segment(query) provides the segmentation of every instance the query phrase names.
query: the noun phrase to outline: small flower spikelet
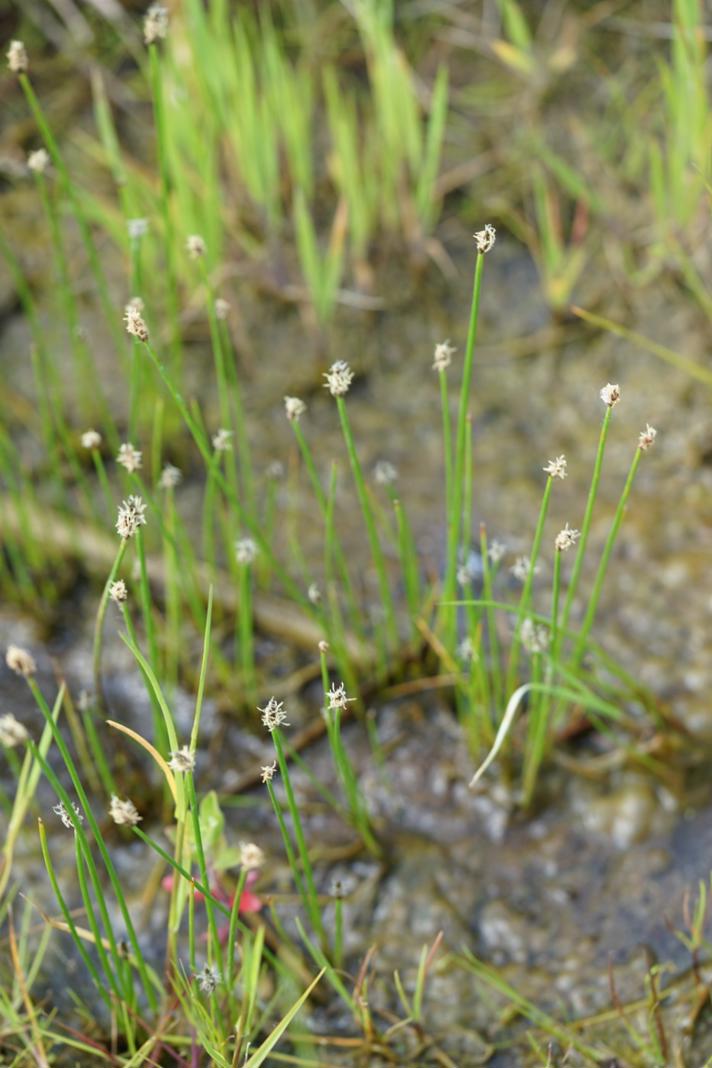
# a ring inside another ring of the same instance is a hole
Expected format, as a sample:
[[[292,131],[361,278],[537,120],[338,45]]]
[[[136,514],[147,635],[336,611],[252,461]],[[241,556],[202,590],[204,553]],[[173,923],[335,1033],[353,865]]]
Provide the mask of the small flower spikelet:
[[[265,475],[268,480],[275,482],[282,480],[285,474],[284,465],[278,460],[274,460],[269,463],[265,470]]]
[[[6,55],[10,71],[14,73],[19,73],[27,71],[29,66],[28,58],[25,46],[20,40],[11,40],[8,51]]]
[[[50,157],[48,153],[43,147],[32,152],[28,156],[27,163],[28,169],[38,174],[44,174],[50,163]]]
[[[435,345],[434,355],[433,370],[440,372],[445,371],[450,365],[452,361],[452,357],[456,351],[455,347],[451,346],[449,339]]]
[[[291,396],[285,396],[284,399],[286,416],[291,421],[298,421],[301,416],[306,412],[306,404],[300,398]]]
[[[0,716],[0,745],[9,748],[13,748],[27,741],[29,735],[24,725],[19,722],[12,713],[7,713]]]
[[[141,314],[141,309],[133,301],[126,305],[124,316],[124,322],[127,333],[142,342],[146,342],[149,336],[148,329],[144,320]]]
[[[127,500],[123,501],[118,510],[116,525],[116,530],[120,537],[126,539],[134,536],[140,526],[146,524],[145,511],[147,507],[140,496],[130,496]]]
[[[190,747],[186,745],[177,750],[170,753],[171,758],[167,764],[172,770],[183,773],[192,771],[195,766],[195,753],[191,751]]]
[[[231,450],[232,446],[231,440],[233,436],[233,432],[225,428],[219,428],[218,430],[212,439],[212,445],[216,452],[225,452]]]
[[[88,449],[96,449],[100,448],[102,441],[101,435],[95,429],[90,429],[81,434],[81,443],[83,448]]]
[[[127,228],[129,236],[132,241],[138,241],[148,233],[148,220],[145,218],[139,217],[127,220]]]
[[[261,780],[263,784],[271,782],[277,769],[276,759],[272,764],[261,767]]]
[[[384,460],[380,460],[375,465],[373,473],[376,484],[385,486],[391,484],[397,480],[398,476],[398,470],[390,461]]]
[[[170,464],[166,464],[163,469],[158,483],[160,488],[165,489],[173,489],[177,487],[182,480],[182,474],[179,468]]]
[[[456,651],[458,657],[464,662],[472,662],[478,659],[474,645],[470,636],[465,636],[458,645]]]
[[[132,473],[140,469],[142,465],[142,452],[134,447],[130,442],[121,443],[116,461],[130,473]]]
[[[69,829],[73,829],[74,825],[70,816],[63,802],[60,801],[52,810],[61,820],[62,824]],[[84,823],[84,817],[75,801],[71,805],[76,820],[80,823]]]
[[[600,397],[604,404],[611,408],[617,404],[620,399],[620,388],[618,384],[608,384],[600,390]]]
[[[215,967],[206,964],[201,971],[195,974],[195,978],[201,991],[210,994],[214,992],[221,979],[221,974]]]
[[[156,3],[149,8],[145,17],[143,27],[145,44],[150,45],[166,38],[168,31],[168,11],[163,5]]]
[[[546,652],[549,645],[550,637],[548,629],[544,626],[535,624],[531,618],[526,618],[522,623],[520,631],[520,636],[522,644],[527,652],[533,654]]]
[[[289,726],[287,719],[287,714],[283,708],[283,702],[279,702],[272,696],[264,708],[257,708],[262,714],[262,724],[270,733],[280,726]]]
[[[550,461],[547,464],[543,469],[551,478],[559,478],[563,480],[567,475],[567,462],[565,456],[561,455]]]
[[[216,316],[219,320],[223,321],[227,319],[230,311],[230,305],[228,301],[223,298],[216,298],[214,306]]]
[[[128,591],[124,580],[118,580],[111,583],[109,590],[109,598],[117,604],[121,604],[126,602],[128,597]]]
[[[494,246],[496,238],[496,232],[494,227],[490,224],[486,224],[483,230],[477,232],[473,235],[475,239],[478,253],[485,254],[491,250]]]
[[[646,451],[654,444],[657,434],[657,430],[648,424],[645,430],[640,432],[638,446],[642,451]]]
[[[567,522],[565,526],[558,534],[555,539],[555,549],[560,552],[566,551],[573,546],[580,536],[580,530],[570,529]]]
[[[344,683],[343,682],[337,687],[334,683],[326,694],[329,710],[346,709],[348,703],[357,700],[354,698],[348,698],[346,692]]]
[[[307,597],[311,604],[316,605],[320,603],[322,598],[321,591],[316,583],[311,583],[308,588],[307,593]]]
[[[257,543],[251,538],[250,537],[239,539],[235,542],[235,553],[237,562],[242,565],[248,566],[255,562],[258,551]]]
[[[115,795],[112,795],[110,803],[109,812],[111,819],[118,825],[125,825],[134,826],[142,819],[133,803],[130,799],[122,800]]]
[[[531,562],[529,557],[525,556],[519,556],[512,567],[511,572],[516,579],[522,582],[525,582],[531,570]],[[534,570],[534,574],[538,573],[540,565],[536,564]]]
[[[200,235],[194,234],[189,236],[186,241],[186,249],[190,258],[195,260],[204,256],[206,249],[205,241]]]
[[[353,380],[354,375],[346,361],[340,360],[332,364],[330,371],[323,374],[326,379],[325,388],[328,388],[332,396],[342,396],[347,393]]]
[[[488,547],[488,555],[490,562],[494,565],[500,562],[507,552],[506,546],[502,543],[495,539]]]
[[[476,577],[475,559],[469,559],[460,565],[457,570],[456,577],[457,581],[460,586],[467,587]]]
[[[13,644],[8,646],[6,653],[6,664],[12,671],[19,675],[26,677],[32,677],[36,672],[36,663],[32,655],[26,650]]]
[[[254,843],[250,843],[240,842],[240,865],[247,870],[253,870],[259,868],[264,864],[265,856],[263,851],[259,846]]]

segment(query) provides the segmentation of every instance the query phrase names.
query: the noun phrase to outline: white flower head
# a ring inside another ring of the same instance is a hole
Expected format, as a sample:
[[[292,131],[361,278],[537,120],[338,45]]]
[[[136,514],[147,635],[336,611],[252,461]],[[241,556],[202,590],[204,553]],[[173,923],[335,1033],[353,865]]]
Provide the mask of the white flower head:
[[[148,329],[141,313],[141,308],[138,307],[135,299],[126,304],[124,315],[124,322],[127,333],[142,342],[147,342],[149,335]]]
[[[235,545],[235,554],[237,562],[242,565],[248,566],[254,563],[258,553],[258,547],[254,539],[247,537],[236,540]]]
[[[289,726],[287,719],[287,714],[283,707],[283,702],[279,702],[272,696],[264,708],[257,708],[262,714],[261,724],[271,733],[280,726]]]
[[[215,967],[206,964],[200,972],[195,973],[195,978],[201,991],[210,994],[214,992],[221,979],[221,974]]]
[[[218,430],[212,439],[212,445],[216,452],[225,452],[231,450],[232,446],[232,442],[233,432],[225,428],[219,428]]]
[[[146,45],[151,45],[166,38],[168,31],[168,11],[164,5],[157,3],[153,3],[149,8],[146,14],[143,25],[144,39]]]
[[[127,229],[130,239],[136,242],[147,235],[149,226],[146,218],[137,217],[127,220]]]
[[[531,570],[531,562],[529,557],[522,555],[517,558],[510,570],[513,575],[518,581],[525,582],[528,577]],[[538,573],[540,569],[539,563],[534,566],[534,574]]]
[[[452,361],[452,357],[457,350],[450,344],[449,339],[435,345],[434,355],[433,370],[440,372],[445,371],[450,365]]]
[[[179,749],[171,752],[168,766],[173,770],[182,773],[190,772],[194,770],[195,766],[195,754],[187,744]]]
[[[125,442],[120,445],[118,454],[116,458],[117,463],[124,467],[130,473],[140,470],[142,465],[142,452],[134,447],[131,442]]]
[[[29,736],[27,731],[23,724],[20,723],[12,713],[7,713],[0,716],[0,745],[9,748],[13,748],[27,741]]]
[[[306,412],[306,404],[300,398],[292,396],[285,396],[284,398],[286,417],[291,421],[298,421],[302,415]]]
[[[548,649],[550,638],[550,632],[545,626],[536,624],[531,618],[527,618],[522,621],[520,632],[520,637],[522,644],[527,652],[531,654],[543,653]]]
[[[166,464],[163,469],[158,484],[161,489],[173,489],[177,487],[182,480],[182,474],[179,468],[171,464]]]
[[[398,470],[389,460],[380,460],[375,465],[373,471],[374,481],[379,485],[389,485],[396,481],[398,477]]]
[[[264,864],[265,856],[263,850],[254,843],[240,842],[240,863],[243,868],[247,870],[252,870],[260,868]]]
[[[261,782],[264,784],[271,782],[277,769],[277,761],[275,760],[270,764],[261,767]]]
[[[353,380],[354,375],[346,361],[340,360],[332,364],[328,372],[323,374],[326,379],[325,388],[328,388],[332,396],[342,396],[347,393]]]
[[[657,436],[657,430],[646,423],[646,429],[640,433],[637,447],[643,451],[647,451],[654,443]]]
[[[60,819],[62,823],[67,829],[74,829],[74,823],[63,802],[60,801],[57,805],[53,807],[53,811]],[[74,815],[74,819],[80,823],[84,823],[84,817],[79,807],[76,802],[72,802],[71,807]]]
[[[115,795],[112,795],[110,803],[109,812],[111,819],[118,825],[125,825],[134,826],[142,819],[133,803],[130,799],[122,800]]]
[[[344,683],[343,682],[337,687],[334,683],[326,694],[329,710],[346,709],[349,702],[354,702],[357,698],[348,698],[346,692]]]
[[[487,551],[490,562],[494,565],[498,564],[503,558],[506,555],[507,549],[506,545],[495,539],[490,544]]]
[[[554,459],[549,461],[543,469],[548,476],[552,478],[559,478],[563,480],[567,475],[567,462],[564,455],[560,455]]]
[[[204,256],[206,251],[205,240],[199,235],[193,234],[188,236],[186,243],[186,249],[190,258],[195,260]]]
[[[458,658],[464,662],[473,662],[477,661],[478,657],[474,644],[470,636],[465,636],[458,645],[456,651]]]
[[[119,605],[126,602],[128,597],[128,591],[124,580],[118,580],[111,583],[109,590],[109,596],[112,601]]]
[[[460,586],[467,587],[473,582],[476,577],[477,573],[474,556],[470,556],[464,563],[460,564],[457,570],[456,577],[457,581]]]
[[[48,169],[50,162],[50,158],[49,154],[43,147],[28,154],[27,163],[28,169],[37,174],[44,174]]]
[[[486,224],[482,230],[477,232],[473,235],[476,243],[478,253],[485,254],[491,250],[494,246],[496,238],[496,232],[494,227],[490,224]]]
[[[580,536],[580,531],[569,527],[567,522],[565,526],[556,536],[555,541],[555,549],[559,552],[567,551],[574,545]]]
[[[119,506],[116,524],[116,530],[120,537],[126,539],[134,536],[140,526],[146,524],[146,506],[141,497],[137,496],[131,496]]]
[[[620,399],[621,394],[619,385],[609,383],[600,390],[600,397],[604,404],[611,408],[617,404]]]
[[[27,678],[32,676],[37,672],[36,663],[33,656],[26,650],[11,643],[6,650],[6,664],[10,669],[17,674]]]
[[[11,72],[16,73],[26,72],[29,66],[28,57],[24,43],[18,40],[11,40],[6,56],[8,61],[8,66]]]
[[[100,433],[93,429],[90,429],[82,433],[81,438],[82,447],[86,449],[96,449],[100,448],[102,442],[102,438]]]
[[[272,460],[265,469],[265,477],[274,482],[280,481],[284,478],[285,472],[284,466],[280,460]]]
[[[322,598],[321,592],[318,585],[315,583],[311,583],[308,588],[307,593],[307,597],[311,604],[316,605],[320,603]]]
[[[226,299],[218,297],[215,301],[214,307],[216,316],[218,320],[225,321],[228,317],[230,310],[230,304]]]

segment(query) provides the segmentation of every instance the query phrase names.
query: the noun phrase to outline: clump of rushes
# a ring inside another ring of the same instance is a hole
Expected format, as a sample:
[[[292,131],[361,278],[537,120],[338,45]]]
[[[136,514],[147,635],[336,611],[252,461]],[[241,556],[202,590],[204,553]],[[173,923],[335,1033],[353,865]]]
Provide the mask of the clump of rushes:
[[[257,709],[261,714],[262,724],[270,734],[275,749],[276,760],[283,783],[294,836],[294,845],[288,830],[281,804],[275,793],[272,780],[276,768],[273,763],[262,768],[262,778],[266,785],[274,811],[278,821],[285,849],[295,883],[313,931],[323,946],[326,947],[326,937],[311,863],[298,807],[290,779],[281,729],[289,724],[283,703],[272,696],[265,706]]]
[[[394,649],[398,645],[398,631],[393,600],[386,570],[386,564],[364,478],[348,417],[345,399],[354,377],[352,370],[345,361],[339,360],[334,363],[324,375],[326,379],[325,386],[336,400],[340,420],[359,501],[367,532],[372,557],[377,577],[381,602],[385,615],[386,641],[380,641],[381,664],[385,669],[386,655],[386,642]]]

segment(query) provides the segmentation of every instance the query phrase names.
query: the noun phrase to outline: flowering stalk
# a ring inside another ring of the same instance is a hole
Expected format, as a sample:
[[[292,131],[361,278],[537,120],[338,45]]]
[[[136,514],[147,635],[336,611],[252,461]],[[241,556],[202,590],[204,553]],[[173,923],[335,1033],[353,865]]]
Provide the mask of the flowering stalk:
[[[168,316],[171,328],[171,353],[174,373],[180,376],[182,364],[182,348],[179,328],[180,318],[180,307],[175,259],[175,238],[170,206],[170,177],[167,144],[167,132],[164,109],[162,73],[158,46],[155,40],[148,45],[150,82],[155,123],[157,152],[161,185],[160,204],[164,234],[164,249],[166,261],[167,295]]]
[[[237,561],[239,588],[238,626],[235,633],[238,638],[239,652],[246,700],[253,706],[256,692],[256,680],[252,597],[253,567],[252,563]]]
[[[92,276],[96,281],[105,318],[114,337],[117,349],[121,351],[121,331],[116,327],[114,311],[105,275],[88,222],[83,211],[80,199],[74,187],[55,138],[41,108],[28,75],[24,72],[19,72],[18,79],[47,150],[60,177],[63,189],[67,196],[78,225],[82,239],[86,249]]]
[[[444,602],[454,601],[458,550],[462,518],[466,449],[466,436],[473,368],[474,352],[477,334],[481,288],[485,255],[489,248],[479,241],[474,275],[470,314],[457,419],[454,464],[449,506],[446,568],[443,595]],[[446,637],[452,646],[456,633],[456,609],[450,605],[445,609]]]
[[[572,605],[577,592],[585,556],[595,503],[601,475],[603,460],[612,412],[613,404],[607,404],[601,427],[595,462],[576,555],[561,615],[559,634],[559,644],[561,639],[561,632],[565,631],[568,625]],[[553,654],[558,654],[558,645],[552,650]]]
[[[327,550],[328,556],[333,558],[338,568],[352,624],[360,635],[364,635],[361,620],[362,615],[357,609],[357,604],[344,552],[333,526],[329,524],[329,502],[321,484],[310,448],[302,430],[298,415],[290,413],[290,409],[287,405],[287,416],[292,426],[305,467],[320,510],[328,530],[331,529],[331,537]],[[298,400],[296,398],[285,398],[285,402]]]
[[[505,692],[510,695],[515,688],[520,649],[522,624],[530,604],[531,594],[536,565],[539,554],[553,483],[554,477],[564,477],[550,473],[547,478],[536,527],[531,551],[518,606],[514,631],[507,670]]]
[[[101,659],[104,623],[111,590],[121,565],[128,546],[128,538],[123,537],[120,542],[118,550],[101,595],[94,628],[93,651],[93,671],[95,700],[97,704],[103,711],[107,710],[101,674]]]
[[[398,645],[398,633],[392,597],[386,573],[385,562],[365,484],[362,470],[355,445],[348,418],[345,401],[343,395],[335,395],[340,420],[363,517],[366,526],[372,557],[376,571],[382,604],[385,614],[386,631],[388,639],[394,648]]]
[[[322,943],[327,944],[321,916],[311,863],[303,831],[300,815],[289,776],[289,770],[285,755],[279,724],[286,722],[280,703],[271,698],[263,712],[263,724],[270,730],[280,772],[284,784],[288,808],[291,816],[295,839],[304,877],[304,883],[298,876],[298,869],[293,853],[290,859],[290,864],[306,910],[314,931]],[[271,799],[277,813],[278,809],[270,778],[267,783]],[[285,839],[285,848],[287,848],[288,835]],[[274,713],[274,718],[270,720],[270,713]]]
[[[504,694],[499,644],[496,622],[496,615],[493,603],[493,571],[490,559],[486,528],[483,522],[480,526],[480,551],[483,575],[483,594],[486,602],[487,630],[489,645],[489,669],[491,676],[494,706],[497,710],[503,707],[503,698]]]
[[[196,794],[193,774],[192,770],[186,773],[185,779],[193,829],[193,837],[198,860],[198,865],[202,881],[205,886],[209,886],[209,879],[200,824],[200,817]],[[212,960],[222,973],[222,951],[213,904],[210,896],[205,896],[205,904],[212,948]]]
[[[344,746],[341,731],[341,715],[348,702],[355,700],[347,698],[343,682],[338,688],[334,685],[324,691],[327,705],[324,711],[326,722],[328,739],[336,768],[346,799],[351,822],[369,851],[376,856],[381,855],[381,850],[372,830],[368,813],[357,778]]]
[[[639,445],[636,449],[626,480],[601,556],[584,617],[575,646],[571,667],[576,670],[579,666],[585,650],[586,642],[594,621],[611,555],[618,535],[644,449]]]

